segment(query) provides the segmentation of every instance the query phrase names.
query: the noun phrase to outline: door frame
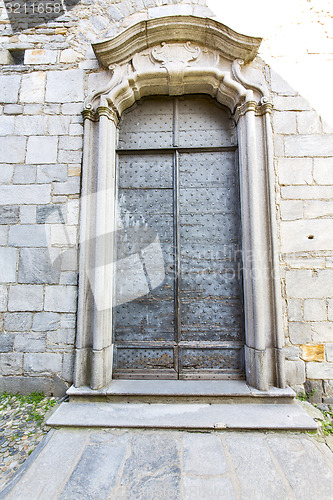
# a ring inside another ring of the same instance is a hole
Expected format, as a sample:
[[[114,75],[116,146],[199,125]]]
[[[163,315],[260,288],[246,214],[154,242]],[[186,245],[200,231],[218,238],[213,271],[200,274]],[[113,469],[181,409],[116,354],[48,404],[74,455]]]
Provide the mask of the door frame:
[[[117,127],[122,112],[144,96],[163,95],[208,94],[218,102],[229,108],[236,124],[238,140],[243,260],[245,331],[245,371],[248,384],[260,390],[267,390],[270,386],[285,387],[283,343],[281,292],[277,238],[273,159],[273,145],[270,118],[272,107],[260,70],[251,67],[251,82],[240,71],[256,56],[261,40],[236,33],[215,20],[189,16],[176,16],[142,21],[132,26],[112,39],[94,44],[93,48],[100,63],[111,71],[110,83],[99,91],[92,91],[84,103],[84,140],[80,232],[79,294],[74,386],[78,387],[86,385],[98,390],[109,385],[112,379],[113,347],[112,343],[113,263],[113,248],[115,197],[115,178]]]

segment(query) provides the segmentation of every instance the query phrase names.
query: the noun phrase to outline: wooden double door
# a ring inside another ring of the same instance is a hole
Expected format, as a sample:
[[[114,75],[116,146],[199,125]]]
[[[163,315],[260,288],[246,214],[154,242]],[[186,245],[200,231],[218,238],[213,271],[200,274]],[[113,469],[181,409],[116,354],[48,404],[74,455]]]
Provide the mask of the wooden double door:
[[[237,147],[232,121],[227,111],[208,97],[193,96],[181,98],[152,98],[141,101],[124,115],[120,124],[117,170],[116,251],[116,265],[114,295],[114,378],[189,379],[244,378],[244,333],[240,233],[240,213],[236,156]]]

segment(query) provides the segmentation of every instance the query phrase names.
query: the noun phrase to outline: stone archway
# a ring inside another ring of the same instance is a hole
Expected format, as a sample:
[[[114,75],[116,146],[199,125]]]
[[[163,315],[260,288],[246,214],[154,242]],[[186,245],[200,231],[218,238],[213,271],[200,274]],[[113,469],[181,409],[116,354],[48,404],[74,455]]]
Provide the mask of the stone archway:
[[[122,112],[144,96],[163,95],[208,94],[230,110],[236,123],[239,148],[239,164],[244,275],[245,327],[245,367],[247,382],[258,389],[267,390],[269,386],[285,387],[282,351],[283,341],[278,260],[275,237],[275,220],[272,143],[270,120],[271,104],[265,91],[258,83],[246,80],[241,73],[241,66],[255,58],[261,40],[238,34],[216,21],[197,17],[176,16],[140,22],[114,38],[94,45],[94,50],[100,62],[113,73],[108,87],[89,95],[84,108],[85,128],[81,214],[79,302],[75,376],[75,386],[90,385],[93,390],[103,388],[111,382],[113,350],[112,339],[114,201],[115,197],[115,168],[117,125]]]

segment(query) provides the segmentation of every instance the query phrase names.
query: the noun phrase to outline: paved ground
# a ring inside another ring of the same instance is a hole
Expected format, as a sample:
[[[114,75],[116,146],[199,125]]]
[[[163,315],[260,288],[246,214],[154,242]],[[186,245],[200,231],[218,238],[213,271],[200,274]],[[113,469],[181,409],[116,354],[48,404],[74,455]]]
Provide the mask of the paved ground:
[[[124,430],[60,429],[49,433],[35,457],[31,456],[14,484],[10,485],[0,496],[9,500],[88,500],[165,500],[182,499],[195,500],[232,499],[265,500],[274,499],[333,500],[333,455],[325,444],[304,433],[245,432],[215,431],[205,432]]]

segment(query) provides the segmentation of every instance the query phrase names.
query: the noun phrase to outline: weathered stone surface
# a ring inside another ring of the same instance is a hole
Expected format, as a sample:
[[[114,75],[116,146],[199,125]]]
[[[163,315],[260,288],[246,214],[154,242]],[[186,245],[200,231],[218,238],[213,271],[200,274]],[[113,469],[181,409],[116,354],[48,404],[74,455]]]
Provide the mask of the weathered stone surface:
[[[289,321],[302,321],[303,317],[302,312],[302,305],[303,301],[299,299],[288,299],[287,304]]]
[[[14,350],[18,352],[24,352],[22,353],[33,352],[44,352],[46,347],[46,334],[33,332],[34,333],[27,332],[23,333],[18,333],[15,335],[14,346]]]
[[[327,320],[327,312],[326,301],[321,299],[305,299],[304,302],[304,321],[323,321]]]
[[[45,89],[46,73],[41,71],[36,71],[22,76],[22,80],[20,94],[20,101],[26,103],[42,103],[44,100]]]
[[[227,435],[225,440],[227,448],[231,456],[233,465],[238,474],[238,478],[241,490],[240,498],[265,498],[269,492],[270,498],[287,499],[290,493],[275,466],[266,443],[265,437],[262,435],[234,434],[236,435]],[[257,467],[252,467],[255,462]]]
[[[25,158],[25,147],[27,142],[27,138],[22,136],[11,136],[7,137],[0,137],[0,163],[22,163]],[[7,202],[0,202],[7,205]]]
[[[36,177],[36,166],[28,165],[17,165],[14,169],[13,183],[16,184],[31,184],[35,183]]]
[[[48,244],[46,230],[43,225],[26,224],[22,225],[11,226],[9,230],[9,237],[8,242],[10,246],[25,247],[46,247]]]
[[[306,372],[307,378],[312,379],[333,379],[333,363],[327,363],[323,362],[321,363],[313,362],[309,362],[307,363],[306,364]]]
[[[299,360],[299,347],[295,346],[286,346],[283,348],[283,352],[286,360],[297,361]]]
[[[69,479],[62,493],[59,498],[62,500],[69,500],[75,497],[85,496],[91,498],[107,498],[112,494],[117,483],[117,478],[121,464],[124,460],[129,437],[126,435],[122,436],[118,436],[107,443],[91,445],[84,452]]]
[[[314,179],[318,184],[331,185],[333,184],[333,158],[314,158]]]
[[[78,268],[78,253],[76,249],[68,249],[62,253],[61,268],[62,271],[76,271]]]
[[[18,277],[18,283],[35,283],[40,284],[47,283],[52,284],[59,283],[60,271],[60,262],[58,258],[52,263],[48,249],[34,248],[24,248],[20,250]]]
[[[6,311],[7,309],[8,290],[6,285],[0,284],[0,312]]]
[[[0,75],[1,100],[2,103],[16,103],[18,99],[18,94],[21,80],[21,76],[18,74],[16,75]]]
[[[308,403],[307,404],[311,403],[312,404],[318,404],[322,403],[323,391],[323,385],[322,381],[314,380],[306,380],[304,384],[304,391],[306,392],[307,396]],[[312,407],[314,411],[316,409]],[[322,414],[320,416],[322,419]]]
[[[0,225],[0,245],[7,245],[8,239],[8,226]]]
[[[57,159],[57,138],[49,136],[31,136],[28,138],[27,153],[27,163],[34,164],[49,164],[56,163]]]
[[[287,293],[289,297],[301,298],[304,297],[304,291],[306,291],[306,298],[318,298],[333,297],[333,269],[327,269],[325,270],[320,270],[316,272],[309,270],[295,270],[287,271],[286,275]]]
[[[48,133],[51,135],[64,135],[68,134],[71,120],[71,116],[58,116],[54,115],[56,116],[50,116],[48,120]]]
[[[185,474],[212,475],[224,474],[227,470],[227,462],[220,438],[216,435],[210,435],[186,434],[183,438],[183,469]]]
[[[326,344],[325,348],[326,352],[326,358],[328,362],[333,362],[333,343],[329,344]]]
[[[23,106],[20,104],[5,104],[4,109],[4,114],[13,115],[18,115],[22,113],[23,111]]]
[[[15,135],[27,135],[27,130],[29,130],[29,136],[36,136],[45,135],[47,130],[47,117],[42,115],[32,116],[28,116],[22,115],[24,116],[17,116],[15,120]],[[29,161],[27,158],[27,164]]]
[[[58,286],[50,286],[46,287],[45,292],[45,311],[66,312],[75,312],[76,310],[77,288],[74,286],[66,286],[60,285]]]
[[[33,319],[32,330],[35,331],[52,331],[57,329],[59,325],[59,314],[50,312],[41,312],[35,314]]]
[[[307,251],[328,250],[333,250],[333,242],[331,236],[333,233],[333,220],[321,219],[319,220],[301,220],[285,221],[281,222],[281,229],[282,251],[284,253]],[[290,237],[291,233],[294,237]]]
[[[52,350],[63,349],[64,347],[68,348],[68,345],[74,345],[75,339],[75,329],[59,329],[59,330],[48,332],[47,337],[48,347],[50,351]]]
[[[71,382],[72,382],[74,373],[74,354],[70,353],[64,353],[63,356],[63,361],[62,376],[66,381]]]
[[[320,362],[325,360],[325,348],[324,344],[315,345],[311,345],[308,344],[304,345],[300,345],[300,358],[304,360],[305,361],[316,361]]]
[[[32,224],[36,223],[36,206],[34,205],[22,205],[20,208],[20,220],[21,224]]]
[[[311,325],[310,323],[302,322],[293,322],[289,323],[289,335],[290,341],[294,344],[304,344],[311,341]]]
[[[124,487],[124,496],[131,499],[140,498],[153,498],[156,494],[156,498],[171,499],[175,499],[179,498],[180,477],[180,443],[174,434],[160,432],[157,434],[153,433],[137,434],[132,437],[131,444],[131,452],[124,465],[123,472],[121,476],[121,483]],[[143,479],[147,477],[151,478],[148,482]]]
[[[13,175],[14,168],[13,165],[5,164],[1,164],[0,167],[0,183],[3,184],[7,184],[11,183],[11,182]]]
[[[24,366],[24,370],[27,372],[32,372],[45,373],[43,372],[52,373],[58,373],[61,369],[62,362],[62,358],[60,354],[52,353],[46,353],[29,353],[25,355]]]
[[[306,185],[313,182],[312,175],[312,159],[308,158],[280,158],[278,162],[278,171],[280,183],[284,185]]]
[[[83,85],[84,79],[84,72],[81,70],[68,70],[66,71],[55,71],[49,72],[47,76],[46,95],[45,99],[49,102],[57,102],[61,103],[68,102],[76,102],[83,101],[84,97]],[[61,82],[61,85],[58,83]]]
[[[70,328],[75,329],[76,323],[76,315],[74,314],[61,314],[60,323],[61,328]]]
[[[321,453],[316,446],[316,442],[299,436],[291,437],[268,436],[267,440],[272,452],[277,459],[289,483],[296,498],[329,498],[331,494],[332,472],[325,460],[319,460]],[[308,466],[311,462],[311,467]]]
[[[184,487],[184,496],[179,498],[183,498],[184,500],[203,499],[218,499],[223,498],[231,500],[235,498],[234,491],[230,478],[226,477],[197,477],[185,476],[183,481]],[[173,499],[178,497],[169,497]],[[168,497],[161,497],[166,499]]]
[[[37,176],[36,183],[46,183],[54,181],[65,181],[67,178],[67,165],[63,164],[59,164],[55,165],[37,165]]]
[[[14,337],[15,336],[11,333],[6,333],[0,332],[0,352],[4,353],[13,351]]]
[[[51,189],[50,185],[44,184],[46,185],[14,185],[0,186],[0,197],[2,205],[36,204],[44,204],[50,202]]]
[[[0,125],[0,136],[5,136],[12,135],[14,132],[14,122],[15,120],[13,116],[1,116]]]
[[[282,220],[293,220],[302,219],[303,217],[303,202],[299,200],[281,200],[280,206],[281,212],[281,216]]]
[[[287,199],[296,199],[309,200],[324,199],[331,200],[333,196],[333,186],[318,186],[314,185],[310,186],[300,186],[286,186],[281,188],[282,198]]]
[[[298,113],[297,120],[297,126],[299,134],[314,134],[321,133],[322,128],[321,126],[320,117],[316,111],[310,110],[312,111],[305,111]]]
[[[329,342],[333,342],[333,323],[331,322],[313,322],[312,325],[312,339],[313,343],[319,343],[328,341]]]
[[[16,375],[23,375],[23,354],[13,353],[0,353],[0,369],[1,375],[7,375],[5,376]]]
[[[13,206],[0,206],[0,224],[15,224],[20,221],[19,220],[19,207]]]
[[[77,285],[78,279],[78,272],[66,271],[61,273],[59,283],[63,285]]]
[[[13,248],[5,247],[0,247],[0,282],[7,283],[15,282],[16,280],[17,255],[17,250]]]
[[[29,49],[25,51],[24,64],[53,64],[56,62],[57,58],[57,51],[53,50],[37,49]]]
[[[333,201],[314,200],[309,201],[304,201],[304,217],[309,219],[310,218],[329,217],[333,217]]]
[[[333,156],[333,134],[320,135],[322,134],[314,134],[312,135],[299,135],[289,136],[285,137],[285,148],[286,156],[299,157],[309,156],[322,157]]]
[[[8,311],[39,311],[43,310],[43,287],[40,285],[16,285],[14,286],[10,286],[9,294]]]
[[[28,331],[30,330],[32,322],[32,313],[21,312],[23,313],[6,313],[4,316],[4,326],[5,330],[13,332]]]
[[[53,391],[53,385],[52,380],[42,377],[30,377],[10,376],[0,377],[0,392],[7,392],[15,394],[17,393],[24,394],[30,394],[33,392],[42,392],[47,395],[50,395]],[[25,495],[27,499],[27,490],[25,490]],[[16,495],[16,499],[20,498]]]
[[[38,224],[46,223],[50,224],[51,223],[62,223],[62,224],[66,223],[67,218],[66,215],[66,207],[60,204],[56,204],[52,205],[42,205],[37,207],[37,214],[36,218]]]
[[[295,361],[286,360],[285,363],[286,378],[287,384],[295,385],[298,384],[302,384],[304,383],[306,378],[305,375],[305,365],[304,361],[301,360]]]
[[[280,134],[295,134],[297,128],[296,119],[297,113],[289,111],[290,112],[275,112],[273,115],[273,128],[275,133]]]

